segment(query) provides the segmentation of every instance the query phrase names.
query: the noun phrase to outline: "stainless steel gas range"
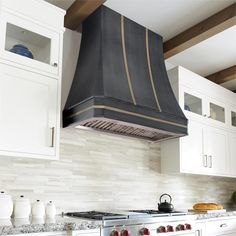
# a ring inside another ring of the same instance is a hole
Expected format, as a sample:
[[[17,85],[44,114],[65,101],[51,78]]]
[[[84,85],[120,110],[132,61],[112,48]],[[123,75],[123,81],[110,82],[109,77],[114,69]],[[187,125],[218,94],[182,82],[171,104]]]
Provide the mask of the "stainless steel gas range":
[[[74,217],[83,218],[100,221],[102,226],[101,231],[101,236],[152,236],[156,235],[177,236],[185,235],[183,236],[195,236],[195,215],[189,215],[183,212],[164,213],[154,210],[131,210],[133,211],[117,212],[100,212],[96,211],[82,212],[73,212],[67,213],[67,216]]]

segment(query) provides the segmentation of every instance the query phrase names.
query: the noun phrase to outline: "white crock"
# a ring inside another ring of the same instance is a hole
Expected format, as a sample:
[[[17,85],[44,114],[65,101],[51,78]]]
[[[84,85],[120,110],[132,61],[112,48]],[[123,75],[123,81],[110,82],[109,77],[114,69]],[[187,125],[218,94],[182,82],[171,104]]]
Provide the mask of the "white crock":
[[[25,198],[24,196],[20,196],[20,198],[16,199],[14,205],[14,218],[18,219],[29,218],[31,211],[31,205],[29,199]]]
[[[44,203],[39,200],[37,200],[34,204],[33,202],[32,209],[32,217],[35,218],[43,218],[45,215],[45,208]]]
[[[6,192],[0,192],[0,220],[9,219],[10,219],[11,216],[13,211],[13,202],[11,196],[7,194],[4,193]]]
[[[49,218],[55,218],[56,214],[56,208],[53,202],[51,200],[48,204],[47,202],[46,209],[46,217]]]

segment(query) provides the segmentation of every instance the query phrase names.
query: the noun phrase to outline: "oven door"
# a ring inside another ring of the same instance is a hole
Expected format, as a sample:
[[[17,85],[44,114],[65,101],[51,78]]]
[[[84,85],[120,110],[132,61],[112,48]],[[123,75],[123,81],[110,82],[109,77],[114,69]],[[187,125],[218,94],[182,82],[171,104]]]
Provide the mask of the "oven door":
[[[192,230],[190,231],[182,231],[180,232],[166,233],[165,236],[169,235],[167,236],[196,236],[196,232]]]

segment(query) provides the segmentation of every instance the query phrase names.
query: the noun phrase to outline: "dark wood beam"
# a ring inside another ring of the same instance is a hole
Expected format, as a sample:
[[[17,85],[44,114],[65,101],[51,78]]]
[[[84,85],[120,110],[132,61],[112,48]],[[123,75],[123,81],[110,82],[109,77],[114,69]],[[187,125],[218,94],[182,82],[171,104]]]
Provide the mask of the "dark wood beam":
[[[65,27],[70,29],[73,30],[77,30],[80,26],[83,20],[85,19],[91,14],[100,6],[107,0],[75,0],[75,1],[67,11],[65,16],[64,25]]]
[[[236,2],[228,7],[213,15],[192,27],[188,29],[164,43],[164,53],[165,59],[169,58],[201,42],[235,25],[236,25]]]
[[[218,84],[222,84],[222,83],[230,81],[234,79],[236,80],[236,65],[233,66],[228,68],[221,71],[219,71],[213,74],[206,76],[206,78]]]

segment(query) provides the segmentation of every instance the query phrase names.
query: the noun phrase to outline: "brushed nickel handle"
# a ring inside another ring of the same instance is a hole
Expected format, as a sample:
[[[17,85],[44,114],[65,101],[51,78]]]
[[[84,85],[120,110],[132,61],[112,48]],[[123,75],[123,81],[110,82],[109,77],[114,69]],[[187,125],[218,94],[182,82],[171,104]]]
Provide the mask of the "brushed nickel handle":
[[[212,163],[213,165],[212,160],[212,155],[209,155],[209,161],[210,159],[209,164],[210,162],[209,168],[212,168]]]
[[[54,142],[55,142],[54,138],[55,134],[55,127],[52,127],[51,130],[51,143],[50,147],[54,147]]]
[[[204,167],[208,167],[208,164],[207,155],[203,155],[203,165]]]

